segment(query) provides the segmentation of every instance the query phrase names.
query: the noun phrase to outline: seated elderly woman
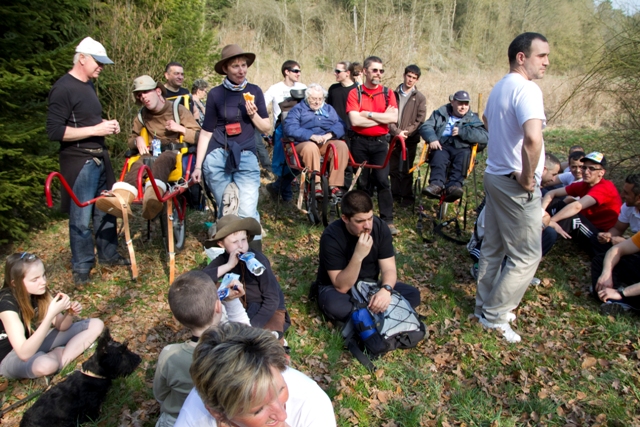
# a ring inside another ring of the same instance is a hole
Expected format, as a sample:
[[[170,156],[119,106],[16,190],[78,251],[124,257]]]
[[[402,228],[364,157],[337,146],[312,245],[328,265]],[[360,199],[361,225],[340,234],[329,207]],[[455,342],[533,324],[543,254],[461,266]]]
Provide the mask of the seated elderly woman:
[[[338,139],[344,136],[344,124],[332,106],[325,103],[325,91],[319,84],[313,83],[305,91],[305,101],[298,104],[290,110],[283,124],[285,135],[294,140],[296,150],[304,165],[312,170],[320,171],[320,158],[325,155],[329,142],[333,143],[336,149],[338,160],[338,169],[330,167],[329,184],[332,194],[341,195],[344,184],[344,172],[348,164],[349,156],[348,148],[345,142]],[[322,198],[322,192],[319,175],[316,179],[316,195]]]
[[[190,393],[180,411],[175,427],[215,427],[219,425],[241,427],[271,426],[276,427],[336,427],[333,408],[329,397],[310,377],[288,366],[285,350],[275,337],[268,331],[239,323],[228,323],[207,330],[202,336],[194,352],[190,373],[195,386]]]

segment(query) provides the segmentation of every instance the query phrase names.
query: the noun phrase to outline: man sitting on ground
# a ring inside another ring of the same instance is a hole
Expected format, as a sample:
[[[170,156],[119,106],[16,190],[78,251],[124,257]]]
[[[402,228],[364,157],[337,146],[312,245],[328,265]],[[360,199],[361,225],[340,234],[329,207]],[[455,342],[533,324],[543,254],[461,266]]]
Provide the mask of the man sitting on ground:
[[[126,203],[128,215],[132,214],[129,207],[138,195],[136,186],[139,169],[143,166],[145,158],[150,158],[157,156],[151,167],[151,170],[157,186],[163,193],[167,190],[167,181],[176,164],[176,159],[179,151],[172,148],[170,144],[179,143],[182,135],[184,143],[193,144],[198,140],[200,128],[190,112],[181,104],[177,108],[180,124],[175,121],[173,102],[165,100],[165,87],[160,83],[156,83],[149,75],[143,75],[135,79],[133,93],[137,103],[142,105],[141,111],[134,119],[132,132],[128,143],[130,148],[136,148],[141,156],[130,168],[123,181],[113,184],[112,192],[118,195]],[[142,216],[146,219],[150,220],[156,217],[162,209],[163,203],[159,201],[150,181],[145,186]],[[122,218],[122,201],[117,197],[103,197],[96,202],[96,207],[119,218]],[[153,152],[152,143],[153,139],[158,139],[162,148],[166,150],[159,154]],[[141,134],[142,128],[146,128],[149,138],[149,147]]]
[[[598,243],[615,245],[624,242],[626,239],[622,236],[629,227],[634,234],[640,232],[640,174],[633,174],[626,177],[622,192],[622,196],[624,203],[621,208],[617,223],[610,229],[606,232],[598,233]]]
[[[284,122],[284,134],[294,140],[296,152],[301,156],[302,163],[312,171],[320,171],[320,165],[321,155],[327,161],[331,160],[329,166],[329,185],[332,194],[343,196],[344,174],[349,158],[349,151],[345,142],[339,139],[344,136],[344,125],[333,107],[325,102],[325,91],[319,84],[313,83],[307,89],[305,93],[305,101],[299,103],[290,110]],[[330,142],[336,147],[338,162],[338,169],[333,168],[333,155],[327,152]],[[320,175],[316,175],[315,180],[316,197],[322,197],[321,179]]]
[[[219,425],[240,427],[259,426],[286,427],[336,427],[336,421],[331,401],[324,391],[311,379],[302,373],[288,366],[285,350],[270,332],[237,323],[229,323],[209,330],[203,334],[196,347],[190,372],[195,386],[186,399],[175,426],[180,427],[214,427]]]
[[[318,302],[320,309],[329,320],[343,322],[347,322],[353,307],[349,291],[358,281],[367,280],[380,283],[382,289],[371,297],[369,307],[372,312],[377,313],[385,312],[391,301],[391,290],[397,291],[415,308],[420,304],[420,294],[417,288],[397,281],[397,273],[391,233],[388,226],[379,218],[373,215],[373,203],[371,197],[363,190],[354,190],[347,193],[342,199],[342,217],[329,225],[324,231],[320,240],[319,265],[317,276],[318,294]]]
[[[599,308],[603,314],[616,314],[631,310],[640,310],[640,231],[632,237],[616,245],[607,251],[606,256],[596,256],[592,261],[592,289],[596,288],[597,296],[605,303]]]
[[[569,171],[559,173],[551,182],[541,185],[543,188],[541,189],[543,196],[547,192],[559,188],[566,187],[574,182],[578,182],[582,180],[582,172],[581,168],[582,164],[582,159],[586,154],[581,151],[573,151],[569,157]],[[569,201],[575,201],[574,199]]]
[[[422,191],[428,196],[434,198],[440,198],[443,188],[446,194],[445,201],[452,202],[462,197],[464,178],[473,144],[487,145],[488,133],[479,117],[469,109],[470,98],[468,92],[461,90],[450,96],[450,103],[443,106],[433,112],[427,121],[422,124],[419,130],[421,137],[429,144],[430,154],[429,164],[431,169],[429,185]],[[446,171],[448,164],[451,164],[450,172],[447,180]]]
[[[598,152],[593,152],[582,158],[583,181],[574,183],[566,187],[549,191],[542,200],[542,208],[552,215],[549,225],[555,229],[557,233],[567,239],[571,238],[592,257],[595,253],[602,252],[596,249],[599,244],[596,237],[599,232],[611,229],[616,223],[620,210],[621,201],[616,188],[611,181],[604,179],[607,165],[605,156]],[[554,198],[567,196],[580,197],[580,200],[567,204],[563,201],[558,201],[551,204]]]

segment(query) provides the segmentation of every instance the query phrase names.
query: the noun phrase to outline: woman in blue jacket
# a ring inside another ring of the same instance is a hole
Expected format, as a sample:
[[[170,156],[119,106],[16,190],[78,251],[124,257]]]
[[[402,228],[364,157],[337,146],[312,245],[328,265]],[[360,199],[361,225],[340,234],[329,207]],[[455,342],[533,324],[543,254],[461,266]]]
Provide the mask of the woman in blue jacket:
[[[342,195],[342,188],[344,184],[344,172],[347,166],[349,157],[349,151],[345,142],[339,139],[344,136],[344,124],[332,106],[325,103],[325,91],[319,84],[313,83],[305,91],[305,101],[300,103],[290,110],[283,124],[285,135],[294,140],[296,150],[303,164],[312,170],[320,171],[320,158],[325,155],[329,142],[335,146],[338,159],[338,169],[333,169],[330,165],[329,184],[332,194]],[[319,176],[316,176],[316,196],[322,197],[322,191]]]

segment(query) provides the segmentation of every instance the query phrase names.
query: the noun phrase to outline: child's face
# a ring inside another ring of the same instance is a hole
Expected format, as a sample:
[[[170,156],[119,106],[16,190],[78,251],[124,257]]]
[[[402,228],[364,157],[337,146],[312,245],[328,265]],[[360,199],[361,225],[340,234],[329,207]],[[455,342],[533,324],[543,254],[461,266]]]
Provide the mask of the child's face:
[[[227,236],[223,240],[218,242],[220,246],[224,248],[227,253],[232,253],[237,250],[238,252],[243,253],[248,252],[248,241],[247,234],[245,230],[241,230]]]
[[[46,286],[47,283],[44,265],[40,260],[34,262],[28,266],[23,281],[25,287],[28,293],[32,295],[41,295],[45,293],[47,289]]]

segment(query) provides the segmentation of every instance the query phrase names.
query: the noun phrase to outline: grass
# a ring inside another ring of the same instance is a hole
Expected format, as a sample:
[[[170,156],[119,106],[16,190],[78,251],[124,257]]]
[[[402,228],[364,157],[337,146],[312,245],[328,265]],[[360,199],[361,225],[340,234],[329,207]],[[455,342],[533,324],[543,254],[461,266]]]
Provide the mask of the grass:
[[[317,250],[322,227],[311,227],[304,216],[293,207],[278,207],[267,199],[260,204],[263,225],[268,231],[263,247],[283,288],[293,323],[286,337],[292,349],[292,364],[316,380],[332,399],[339,426],[441,426],[600,425],[625,426],[640,425],[639,334],[637,317],[612,318],[599,315],[598,304],[585,294],[590,280],[589,261],[568,242],[561,241],[541,263],[536,276],[543,280],[541,286],[529,288],[516,312],[515,329],[524,337],[521,343],[509,344],[493,331],[484,331],[473,315],[475,285],[469,274],[470,259],[464,247],[441,240],[425,247],[415,233],[416,217],[409,209],[396,209],[400,235],[395,240],[399,279],[418,287],[421,293],[420,313],[426,316],[429,336],[414,349],[395,351],[376,361],[377,372],[371,374],[344,349],[339,333],[323,321],[315,305],[308,302],[306,295],[317,270]],[[150,391],[158,353],[165,345],[187,339],[189,333],[173,320],[166,301],[168,269],[157,223],[153,224],[151,240],[146,243],[146,224],[138,218],[131,227],[141,276],[136,282],[130,281],[128,269],[97,266],[93,273],[96,282],[75,289],[72,284],[66,220],[56,220],[47,229],[13,249],[34,251],[46,261],[51,289],[66,291],[83,304],[87,315],[103,318],[117,340],[129,340],[130,347],[144,358],[141,366],[131,377],[117,381],[103,407],[101,418],[90,426],[155,425],[159,407]],[[190,212],[186,247],[176,257],[176,272],[180,273],[203,265],[201,241],[207,237],[202,224],[210,219],[205,212]],[[587,150],[596,149],[597,139],[584,132],[549,131],[545,133],[548,150],[562,155],[574,141],[581,141]],[[45,385],[44,380],[9,381],[1,398],[3,408]],[[4,416],[3,424],[17,425],[26,405]],[[54,384],[75,366],[52,379]],[[431,215],[436,208],[429,202],[426,207]],[[470,232],[472,217],[466,231]]]

